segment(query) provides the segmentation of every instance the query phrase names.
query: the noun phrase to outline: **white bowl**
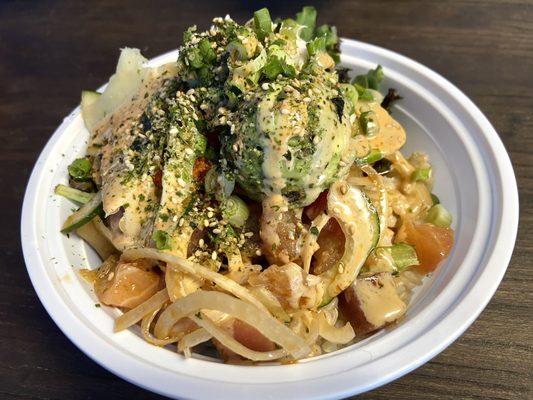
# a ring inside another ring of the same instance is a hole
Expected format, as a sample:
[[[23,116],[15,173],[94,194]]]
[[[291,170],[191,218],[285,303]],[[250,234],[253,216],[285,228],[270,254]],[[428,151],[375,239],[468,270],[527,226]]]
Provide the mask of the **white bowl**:
[[[72,205],[52,194],[54,186],[65,181],[67,164],[84,153],[88,134],[83,125],[79,107],[68,116],[50,139],[34,167],[25,196],[21,224],[24,255],[31,280],[45,308],[63,332],[86,354],[104,367],[132,383],[170,397],[197,399],[215,397],[219,399],[256,398],[324,399],[337,398],[364,392],[402,376],[435,356],[456,339],[475,319],[487,304],[501,281],[513,250],[518,225],[518,199],[516,183],[510,160],[495,130],[476,106],[458,89],[438,74],[407,58],[387,50],[345,38],[342,43],[342,62],[357,72],[382,64],[386,75],[385,87],[395,87],[404,98],[394,111],[394,115],[406,128],[409,139],[404,151],[420,150],[428,153],[436,171],[435,192],[454,215],[456,236],[453,252],[447,260],[416,294],[405,318],[396,327],[383,330],[363,341],[337,352],[285,366],[235,366],[214,362],[205,357],[185,358],[167,349],[152,346],[142,340],[134,330],[113,334],[113,321],[118,312],[107,307],[95,308],[96,299],[89,286],[80,280],[76,272],[80,267],[95,267],[99,260],[89,247],[76,237],[67,238],[59,232],[61,223],[70,212]],[[177,59],[175,51],[151,60],[153,65]]]

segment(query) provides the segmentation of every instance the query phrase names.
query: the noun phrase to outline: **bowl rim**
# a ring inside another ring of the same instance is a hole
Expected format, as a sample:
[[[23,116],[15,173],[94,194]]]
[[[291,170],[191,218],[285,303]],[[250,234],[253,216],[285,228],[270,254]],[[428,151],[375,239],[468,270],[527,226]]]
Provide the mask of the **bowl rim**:
[[[52,154],[54,146],[79,112],[79,106],[59,126],[43,149],[34,167],[27,185],[21,216],[21,238],[24,257],[30,278],[41,302],[54,321],[67,337],[88,356],[105,368],[126,380],[141,387],[166,396],[184,398],[201,398],[216,391],[224,398],[253,393],[255,397],[264,397],[278,393],[280,398],[336,398],[360,393],[382,385],[402,376],[426,362],[442,351],[460,336],[473,322],[489,302],[504,275],[514,248],[518,225],[518,192],[512,164],[501,140],[489,121],[466,95],[440,75],[419,63],[399,54],[371,44],[342,38],[342,50],[361,51],[385,57],[411,70],[440,87],[462,106],[467,114],[479,127],[487,151],[491,152],[495,176],[501,188],[500,193],[491,193],[501,197],[498,203],[497,217],[506,223],[491,227],[491,236],[494,246],[484,256],[484,267],[477,277],[473,277],[468,291],[454,302],[453,307],[438,324],[413,339],[409,344],[409,353],[394,351],[381,359],[371,360],[373,366],[360,382],[352,383],[349,370],[335,375],[325,375],[319,378],[298,380],[278,383],[274,392],[271,383],[247,383],[215,381],[185,374],[181,375],[157,365],[153,365],[115,347],[81,322],[57,292],[55,285],[47,274],[44,260],[35,241],[36,227],[34,222],[39,211],[35,205],[42,176],[46,173],[41,167]],[[152,59],[151,63],[155,64],[177,54],[175,50]],[[285,366],[272,367],[253,367],[258,369],[289,368]],[[236,368],[242,373],[244,367],[226,366],[227,369]],[[433,334],[437,339],[435,344],[427,338]],[[443,326],[447,327],[446,333],[438,330]],[[391,360],[391,355],[395,355],[397,360]],[[382,360],[388,358],[386,366]]]

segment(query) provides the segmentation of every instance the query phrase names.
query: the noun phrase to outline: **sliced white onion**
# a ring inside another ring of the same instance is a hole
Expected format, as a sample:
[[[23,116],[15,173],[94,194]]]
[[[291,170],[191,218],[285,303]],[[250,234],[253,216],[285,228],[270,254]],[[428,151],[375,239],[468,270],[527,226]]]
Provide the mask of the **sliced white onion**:
[[[348,321],[343,327],[338,328],[329,324],[325,315],[320,313],[318,318],[319,322],[319,332],[320,336],[330,342],[337,344],[345,344],[349,342],[354,339],[355,333],[352,327]]]
[[[185,332],[174,333],[174,328],[170,338],[166,339],[159,339],[153,336],[150,332],[150,327],[155,317],[160,310],[161,309],[157,309],[143,318],[141,324],[141,332],[145,340],[150,343],[157,346],[164,346],[171,343],[176,342],[182,338]]]
[[[169,300],[167,289],[163,289],[144,302],[120,316],[115,320],[115,324],[114,331],[117,332],[126,329],[135,324],[142,319],[147,315],[161,308],[163,304]]]
[[[266,307],[255,297],[251,294],[249,290],[221,274],[213,271],[196,263],[187,260],[181,257],[167,253],[162,252],[152,248],[133,248],[124,251],[122,257],[126,259],[132,259],[145,258],[154,259],[166,262],[168,267],[176,269],[187,273],[213,282],[221,288],[233,294],[237,297],[250,303],[262,310],[267,311]]]
[[[206,316],[202,312],[202,319],[195,316],[189,317],[200,326],[201,326],[220,342],[223,345],[235,353],[252,361],[272,361],[283,357],[288,353],[282,349],[265,352],[258,352],[250,349],[240,343],[224,330],[216,325]]]
[[[190,357],[190,349],[194,347],[211,339],[212,335],[208,331],[203,328],[200,328],[184,336],[178,343],[177,350],[181,352]]]
[[[250,289],[251,293],[261,301],[271,313],[273,315],[280,320],[284,322],[288,322],[292,319],[287,312],[283,308],[279,300],[275,297],[273,293],[263,286],[258,286]]]
[[[181,319],[188,316],[198,323],[197,318],[193,319],[193,314],[205,309],[221,311],[251,325],[267,338],[278,344],[296,359],[304,357],[310,352],[309,348],[303,339],[294,333],[285,325],[273,317],[269,313],[258,308],[251,304],[221,292],[200,290],[176,301],[166,308],[157,321],[154,332],[157,338],[167,338],[173,325]],[[207,330],[218,339],[220,335],[204,325],[199,324]]]

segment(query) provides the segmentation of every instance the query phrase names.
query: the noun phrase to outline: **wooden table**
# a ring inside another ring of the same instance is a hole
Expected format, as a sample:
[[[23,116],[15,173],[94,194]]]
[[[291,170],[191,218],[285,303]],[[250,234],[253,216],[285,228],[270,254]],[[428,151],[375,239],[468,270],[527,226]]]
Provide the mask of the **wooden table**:
[[[99,87],[113,72],[119,48],[125,46],[138,47],[149,58],[180,45],[182,31],[193,22],[206,29],[212,17],[230,13],[237,21],[245,21],[258,6],[232,0],[171,2],[153,0],[124,3],[118,1],[66,3],[46,2],[0,2],[0,191],[1,219],[4,229],[0,229],[0,398],[53,399],[150,399],[161,398],[119,379],[96,364],[70,343],[50,319],[37,298],[25,270],[19,240],[20,209],[26,183],[37,156],[57,125],[78,103],[81,89]],[[469,330],[454,344],[430,362],[405,377],[359,397],[367,399],[456,399],[460,398],[513,399],[533,399],[533,323],[533,155],[533,5],[531,1],[510,0],[406,1],[354,1],[316,2],[321,21],[336,24],[342,35],[386,47],[419,61],[445,76],[470,96],[493,123],[511,155],[521,192],[521,224],[515,252],[505,278],[491,303]],[[280,1],[269,5],[272,15],[291,16],[300,6]]]

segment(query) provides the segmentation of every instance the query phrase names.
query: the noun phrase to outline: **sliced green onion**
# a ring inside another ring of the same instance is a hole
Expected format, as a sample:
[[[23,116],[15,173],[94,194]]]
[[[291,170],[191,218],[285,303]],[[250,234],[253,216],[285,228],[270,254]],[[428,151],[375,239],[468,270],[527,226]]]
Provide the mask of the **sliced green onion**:
[[[236,196],[230,196],[226,201],[223,206],[222,211],[222,215],[232,226],[237,227],[242,227],[246,222],[249,216],[249,210],[247,205],[243,200]]]
[[[87,179],[90,177],[90,173],[92,168],[91,162],[86,158],[80,158],[73,161],[68,167],[69,175],[75,179],[80,180]]]
[[[397,271],[401,271],[407,267],[420,264],[414,247],[411,245],[403,243],[397,243],[393,245],[386,247],[381,247],[376,249],[376,254],[377,256],[391,260],[394,265],[394,267]]]
[[[411,178],[414,181],[427,181],[431,179],[432,171],[431,167],[427,167],[429,168],[421,168],[417,169],[412,173]]]
[[[429,209],[426,220],[428,222],[439,227],[442,227],[446,228],[451,226],[452,220],[452,216],[450,212],[441,204],[436,204]]]
[[[440,200],[439,197],[432,193],[430,194],[432,201],[433,205],[435,205],[440,204]]]
[[[191,49],[190,50],[187,54],[187,58],[189,62],[190,66],[191,66],[196,69],[200,69],[204,65],[203,58],[201,54],[200,49],[196,47]]]
[[[361,113],[359,117],[359,124],[362,130],[364,135],[375,135],[379,130],[379,124],[377,123],[377,119],[376,114],[372,111],[366,111]]]
[[[241,42],[234,40],[228,44],[227,49],[228,53],[229,53],[231,58],[239,60],[244,61],[248,59],[248,53],[246,48]]]
[[[80,204],[84,204],[90,201],[94,195],[94,193],[87,193],[82,191],[65,185],[60,184],[55,187],[54,193],[70,200]]]
[[[316,25],[317,12],[315,8],[311,6],[304,6],[302,11],[296,14],[296,20],[299,24],[305,26],[300,32],[300,36],[302,40],[309,41],[312,39],[314,30]]]
[[[202,57],[205,62],[209,63],[216,59],[216,54],[214,50],[211,46],[211,42],[207,39],[203,39],[198,43],[198,47],[200,51],[200,53]]]
[[[266,36],[272,32],[272,21],[269,12],[267,8],[262,8],[254,13],[254,29],[256,33],[260,40],[263,40]]]
[[[380,151],[376,149],[372,149],[367,155],[361,158],[355,160],[358,165],[361,165],[372,164],[382,159],[383,155]]]
[[[152,237],[158,250],[170,249],[171,247],[169,241],[169,236],[165,231],[159,230],[155,230],[152,236]]]

